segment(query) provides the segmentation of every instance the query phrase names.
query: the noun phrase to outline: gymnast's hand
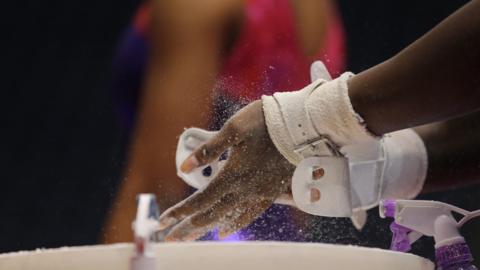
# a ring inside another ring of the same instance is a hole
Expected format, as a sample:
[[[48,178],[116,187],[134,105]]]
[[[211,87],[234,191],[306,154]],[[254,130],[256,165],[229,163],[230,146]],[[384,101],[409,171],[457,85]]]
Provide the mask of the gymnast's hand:
[[[421,38],[392,58],[355,76],[349,72],[330,82],[317,81],[296,93],[288,93],[262,97],[264,103],[256,101],[241,110],[228,121],[221,131],[184,162],[181,170],[188,172],[219,157],[227,148],[231,148],[229,159],[217,177],[206,187],[165,212],[160,219],[161,230],[174,226],[165,240],[195,240],[218,225],[221,238],[248,224],[273,203],[275,199],[287,191],[294,168],[305,156],[295,151],[304,141],[302,135],[309,138],[317,133],[317,137],[326,138],[331,148],[339,148],[348,145],[370,142],[383,134],[415,126],[471,113],[480,110],[480,82],[477,78],[480,67],[476,60],[480,54],[480,0],[475,0],[468,3]]]
[[[209,163],[216,159],[230,147],[229,158],[221,172],[205,188],[198,191],[183,201],[164,212],[160,218],[160,230],[173,227],[166,237],[166,241],[192,241],[202,236],[215,227],[219,227],[219,236],[223,238],[249,224],[269,207],[280,196],[288,192],[294,167],[276,149],[268,134],[264,118],[261,101],[255,101],[236,113],[213,138],[198,149],[182,163],[181,170],[188,173],[195,168]]]

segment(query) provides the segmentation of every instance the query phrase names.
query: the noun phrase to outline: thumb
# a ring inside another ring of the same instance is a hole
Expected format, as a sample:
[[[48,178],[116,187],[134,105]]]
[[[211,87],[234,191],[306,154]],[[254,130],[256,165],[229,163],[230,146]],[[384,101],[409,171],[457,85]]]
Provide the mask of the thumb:
[[[197,149],[181,164],[180,168],[182,172],[187,173],[198,167],[203,166],[210,163],[216,159],[222,154],[230,147],[237,143],[239,137],[234,130],[228,121],[225,126],[214,136],[208,141]]]

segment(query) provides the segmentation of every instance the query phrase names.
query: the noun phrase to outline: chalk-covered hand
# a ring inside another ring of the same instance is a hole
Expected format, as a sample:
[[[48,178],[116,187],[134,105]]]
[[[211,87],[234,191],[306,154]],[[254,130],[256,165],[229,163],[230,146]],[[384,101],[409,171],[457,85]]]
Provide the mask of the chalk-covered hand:
[[[303,159],[314,156],[338,155],[341,146],[377,140],[367,132],[359,116],[354,112],[348,96],[347,81],[354,74],[347,73],[330,82],[320,78],[300,91],[277,93],[271,96],[263,96],[261,101],[255,101],[234,115],[216,135],[184,161],[181,167],[182,172],[189,172],[198,167],[211,163],[230,147],[229,158],[221,171],[208,185],[180,203],[164,212],[160,218],[160,229],[172,228],[166,237],[166,241],[185,240],[195,240],[217,226],[220,230],[220,237],[225,236],[247,225],[267,208],[279,197],[285,194],[290,186],[294,169]]]
[[[348,82],[354,75],[348,72],[329,82],[323,76],[299,91],[276,93],[271,96],[263,96],[261,101],[255,101],[235,114],[218,133],[183,162],[181,170],[187,173],[198,167],[211,163],[229,149],[229,156],[223,168],[208,185],[180,203],[164,212],[160,218],[160,229],[172,228],[166,237],[166,241],[185,240],[195,240],[218,226],[221,238],[249,224],[275,201],[288,193],[295,166],[312,157],[345,156],[349,157],[348,146],[379,144],[379,138],[369,132],[363,119],[353,108],[348,91]],[[361,200],[354,205],[347,205],[348,209],[355,208],[363,209],[371,207],[384,195],[395,197],[415,196],[421,188],[425,177],[426,159],[423,143],[413,131],[403,136],[391,136],[390,144],[388,135],[384,140],[382,146],[392,160],[391,154],[396,153],[399,159],[422,165],[415,169],[409,168],[415,172],[407,177],[412,180],[407,184],[402,174],[391,170],[392,166],[384,166],[382,175],[389,179],[363,179],[354,183],[350,178],[343,187],[343,198],[316,195],[309,200],[323,206],[330,206],[341,200],[351,204],[350,194],[357,194],[355,201],[369,197],[360,195],[365,193],[369,196],[374,193],[374,201],[365,203]],[[336,174],[327,168],[324,174],[332,176]],[[370,186],[383,188],[377,192],[370,190]],[[303,183],[307,180],[303,176],[295,179]],[[311,177],[317,178],[312,169]],[[324,181],[325,185],[336,185]],[[395,162],[402,165],[406,162]],[[409,150],[403,152],[399,148]],[[350,185],[354,192],[350,192]]]
[[[214,228],[218,226],[220,237],[224,237],[249,224],[262,213],[280,196],[286,193],[290,186],[294,165],[288,162],[278,151],[269,136],[265,122],[261,101],[255,101],[242,109],[233,116],[214,137],[194,152],[181,166],[181,170],[188,173],[195,168],[209,163],[216,159],[229,148],[229,157],[221,172],[205,187],[163,213],[160,219],[160,229],[172,228],[166,237],[166,241],[192,241],[202,236]]]

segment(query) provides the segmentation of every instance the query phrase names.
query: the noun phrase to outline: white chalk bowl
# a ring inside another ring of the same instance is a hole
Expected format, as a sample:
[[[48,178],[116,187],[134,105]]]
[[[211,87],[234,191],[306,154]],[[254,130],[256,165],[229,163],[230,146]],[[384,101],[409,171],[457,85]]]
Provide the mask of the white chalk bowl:
[[[163,243],[155,244],[155,250],[157,258],[156,265],[158,270],[250,270],[254,269],[269,270],[325,269],[346,270],[434,270],[433,262],[419,256],[385,250],[352,246],[306,243],[266,242],[239,242],[233,243],[211,242],[193,242],[191,243]],[[0,254],[0,270],[106,270],[110,269],[121,270],[129,270],[130,258],[134,253],[133,244],[115,244],[108,245],[69,247]]]

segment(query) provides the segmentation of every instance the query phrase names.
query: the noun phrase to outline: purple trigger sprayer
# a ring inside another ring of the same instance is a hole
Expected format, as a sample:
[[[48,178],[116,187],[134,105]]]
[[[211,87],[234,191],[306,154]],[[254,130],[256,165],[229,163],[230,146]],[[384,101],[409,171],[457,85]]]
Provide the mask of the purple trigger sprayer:
[[[473,260],[470,250],[465,240],[459,233],[459,228],[469,220],[480,216],[480,210],[470,212],[466,210],[444,203],[435,201],[409,200],[381,200],[379,208],[381,218],[389,217],[394,218],[394,222],[390,225],[393,235],[391,245],[391,250],[403,252],[408,252],[411,248],[411,244],[424,235],[434,237],[435,243],[435,252],[437,269],[446,270],[476,270],[477,268],[472,264]],[[453,216],[452,211],[464,216],[458,223]]]

